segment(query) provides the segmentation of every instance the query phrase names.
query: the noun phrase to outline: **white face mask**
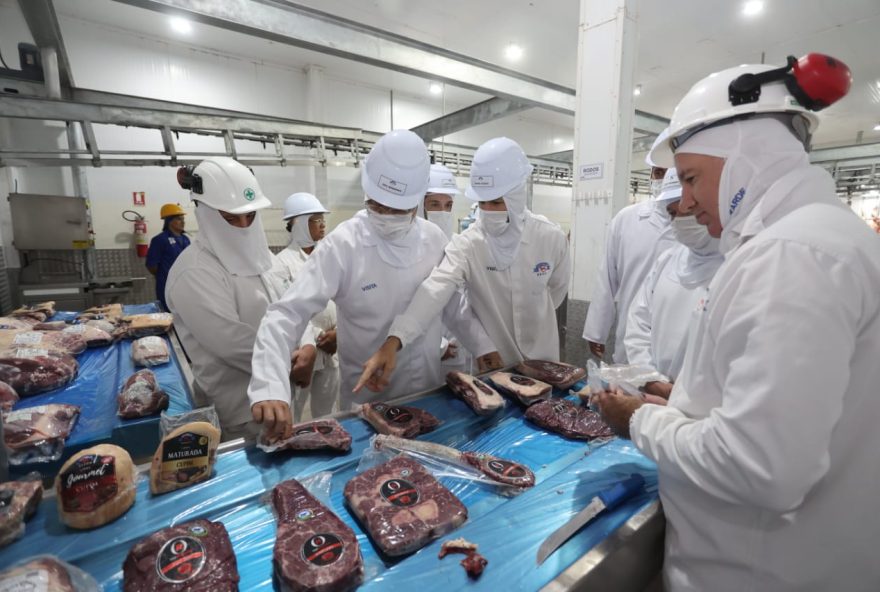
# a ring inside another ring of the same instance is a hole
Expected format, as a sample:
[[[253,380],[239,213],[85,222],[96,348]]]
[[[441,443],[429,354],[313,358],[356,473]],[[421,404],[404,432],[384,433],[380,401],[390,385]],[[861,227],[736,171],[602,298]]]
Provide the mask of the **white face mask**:
[[[660,195],[663,182],[663,179],[652,179],[650,182],[650,189],[652,197],[656,199]]]
[[[383,239],[389,241],[393,241],[401,239],[408,233],[412,226],[413,222],[413,213],[401,214],[380,214],[376,213],[368,207],[366,208],[369,220],[375,232]]]
[[[453,230],[453,217],[452,212],[442,211],[427,211],[426,214],[427,220],[438,226],[445,233],[447,237],[451,237]]]
[[[505,232],[509,224],[508,211],[494,211],[480,210],[479,214],[483,228],[487,234],[494,236],[499,236]]]
[[[676,240],[687,247],[692,251],[698,254],[708,254],[708,252],[717,250],[717,245],[713,245],[714,240],[708,232],[708,228],[697,221],[695,216],[678,216],[674,218],[671,223],[672,230]]]

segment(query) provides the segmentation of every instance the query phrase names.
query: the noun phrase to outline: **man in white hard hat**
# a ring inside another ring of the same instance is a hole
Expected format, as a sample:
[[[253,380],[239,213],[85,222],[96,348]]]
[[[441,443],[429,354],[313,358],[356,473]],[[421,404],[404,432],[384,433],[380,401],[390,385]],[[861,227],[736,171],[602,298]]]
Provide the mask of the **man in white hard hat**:
[[[290,343],[296,343],[305,331],[309,320],[333,299],[339,312],[337,338],[341,378],[340,409],[348,409],[356,402],[378,400],[367,396],[355,398],[352,392],[365,361],[381,344],[393,319],[404,310],[418,287],[442,258],[447,238],[438,227],[416,216],[417,204],[423,199],[428,185],[430,163],[425,145],[413,132],[396,130],[383,136],[372,149],[363,164],[361,181],[365,196],[365,209],[341,224],[320,243],[301,270],[297,279],[281,300],[270,307],[259,329],[253,357],[253,377],[248,391],[255,420],[266,424],[276,433],[283,433],[290,424],[290,390],[286,376],[289,371]],[[400,360],[402,372],[392,381],[386,399],[443,385],[438,348],[441,337],[441,319],[437,315]],[[459,311],[450,307],[444,321],[467,347],[480,356],[491,353],[495,349],[479,322],[472,317],[459,317]]]
[[[219,418],[224,440],[257,436],[257,426],[253,423],[246,393],[251,371],[251,359],[257,329],[269,303],[278,298],[287,287],[284,269],[275,263],[257,210],[271,206],[251,170],[228,157],[211,157],[194,167],[184,167],[178,170],[178,181],[184,189],[189,189],[199,229],[196,239],[176,260],[169,273],[165,294],[177,332],[191,361],[194,378],[194,396],[198,405],[214,404]]]
[[[337,322],[335,305],[331,300],[325,309],[311,319],[311,328],[317,349],[317,357],[314,362],[312,375],[300,377],[293,400],[293,421],[300,422],[307,404],[312,418],[322,417],[333,412],[339,393],[339,368],[336,353],[337,349],[336,328]],[[285,201],[283,217],[291,237],[290,244],[276,255],[276,259],[283,265],[291,280],[295,280],[318,243],[324,238],[326,230],[325,214],[330,213],[313,194],[302,192],[291,194]],[[299,360],[296,356],[293,361],[295,382],[298,378],[296,370]]]
[[[710,235],[707,228],[699,223],[691,212],[679,210],[682,190],[675,167],[666,171],[660,193],[655,199],[658,205],[665,207],[671,218],[671,231],[678,244],[659,254],[630,307],[624,343],[629,364],[651,368],[667,377],[669,381],[648,382],[644,392],[664,400],[668,398],[683,364],[692,313],[723,260],[719,250],[719,240]]]
[[[880,432],[877,428],[880,406],[880,241],[836,195],[834,180],[823,168],[810,165],[805,148],[819,121],[813,110],[832,103],[847,92],[851,79],[848,67],[833,58],[812,53],[779,69],[766,65],[746,65],[718,72],[698,82],[681,101],[672,116],[669,142],[654,149],[655,161],[676,165],[684,189],[679,209],[692,213],[719,241],[725,260],[695,309],[688,352],[667,406],[647,405],[615,393],[599,393],[594,399],[608,422],[657,464],[662,502],[667,521],[664,580],[671,592],[686,590],[865,591],[880,590],[880,568],[875,545],[880,536],[876,494],[880,489]]]
[[[597,273],[595,287],[589,305],[582,336],[587,341],[590,352],[599,359],[604,357],[610,332],[614,329],[614,341],[613,362],[618,363],[627,363],[626,350],[623,343],[630,304],[658,255],[674,244],[674,240],[668,230],[669,218],[665,208],[654,199],[659,194],[666,168],[657,165],[650,159],[650,152],[645,162],[651,167],[651,187],[652,199],[623,208],[611,220],[606,238],[604,255]],[[665,129],[655,141],[655,145],[665,139]],[[615,312],[618,323],[614,327]]]
[[[394,369],[398,349],[409,347],[462,287],[466,289],[469,304],[495,344],[504,363],[511,364],[528,359],[559,360],[559,340],[555,311],[567,294],[570,270],[569,247],[563,231],[544,217],[531,213],[526,206],[526,184],[533,169],[520,146],[511,139],[502,137],[485,142],[474,154],[467,197],[479,203],[480,210],[477,223],[453,238],[447,247],[445,258],[418,290],[405,312],[395,320],[382,347],[367,363],[358,385],[377,391],[383,389]]]

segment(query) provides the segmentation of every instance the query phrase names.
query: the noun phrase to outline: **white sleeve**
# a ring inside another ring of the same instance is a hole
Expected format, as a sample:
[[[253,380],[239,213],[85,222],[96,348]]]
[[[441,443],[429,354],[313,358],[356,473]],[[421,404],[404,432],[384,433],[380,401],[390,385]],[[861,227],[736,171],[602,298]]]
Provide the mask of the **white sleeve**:
[[[558,232],[561,244],[560,253],[548,282],[551,298],[554,308],[558,308],[561,305],[568,293],[571,273],[570,247],[567,239],[560,229]]]
[[[862,309],[870,295],[846,265],[805,245],[788,242],[767,242],[715,292],[709,314],[705,347],[711,348],[713,367],[702,370],[717,375],[721,390],[721,404],[704,418],[690,418],[672,406],[643,405],[634,415],[630,424],[633,441],[649,458],[654,459],[663,478],[684,481],[727,503],[754,505],[780,514],[797,508],[812,488],[824,477],[830,465],[829,448],[832,433],[841,415]],[[687,388],[680,383],[674,388]]]
[[[652,336],[652,308],[653,292],[657,279],[657,275],[660,269],[660,259],[654,264],[637,293],[629,308],[629,317],[627,321],[624,343],[629,364],[649,367],[657,369],[653,357],[651,344]]]
[[[335,297],[340,287],[345,268],[333,243],[329,242],[315,249],[293,283],[280,300],[270,305],[260,325],[253,351],[251,379],[247,394],[252,405],[265,400],[277,400],[291,403],[289,375],[291,366],[292,344],[302,343],[303,336],[310,325],[309,320],[326,307],[329,300]]]
[[[605,252],[596,277],[596,283],[589,306],[583,333],[584,339],[594,342],[604,344],[608,338],[613,323],[615,311],[615,300],[619,285],[619,279],[616,261],[618,241],[619,214],[611,220],[605,247]]]
[[[497,348],[488,335],[479,319],[474,313],[468,301],[466,289],[458,289],[443,309],[443,323],[454,335],[463,346],[477,358],[497,350]]]

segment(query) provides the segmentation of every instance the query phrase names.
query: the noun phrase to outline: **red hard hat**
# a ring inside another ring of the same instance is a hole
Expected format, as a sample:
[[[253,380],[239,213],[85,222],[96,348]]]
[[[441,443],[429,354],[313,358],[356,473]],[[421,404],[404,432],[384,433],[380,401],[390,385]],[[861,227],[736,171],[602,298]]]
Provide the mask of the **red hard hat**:
[[[810,109],[819,110],[833,104],[847,94],[852,84],[852,75],[848,66],[838,59],[820,53],[811,53],[802,57],[795,62],[792,69],[792,75],[798,87],[812,104],[804,104]],[[796,97],[801,101],[803,97]]]

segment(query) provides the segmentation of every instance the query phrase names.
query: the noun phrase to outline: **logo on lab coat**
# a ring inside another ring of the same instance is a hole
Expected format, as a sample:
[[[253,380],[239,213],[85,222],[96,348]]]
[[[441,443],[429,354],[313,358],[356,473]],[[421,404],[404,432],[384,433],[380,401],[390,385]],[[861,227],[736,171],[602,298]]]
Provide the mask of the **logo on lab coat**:
[[[546,262],[539,262],[534,268],[534,273],[539,277],[543,276],[550,272],[551,268],[550,264]]]
[[[362,291],[365,292],[371,290],[372,290],[378,287],[376,283],[372,283],[366,285],[362,287]]]
[[[385,176],[381,175],[378,183],[379,187],[390,193],[397,195],[404,195],[408,185]]]

